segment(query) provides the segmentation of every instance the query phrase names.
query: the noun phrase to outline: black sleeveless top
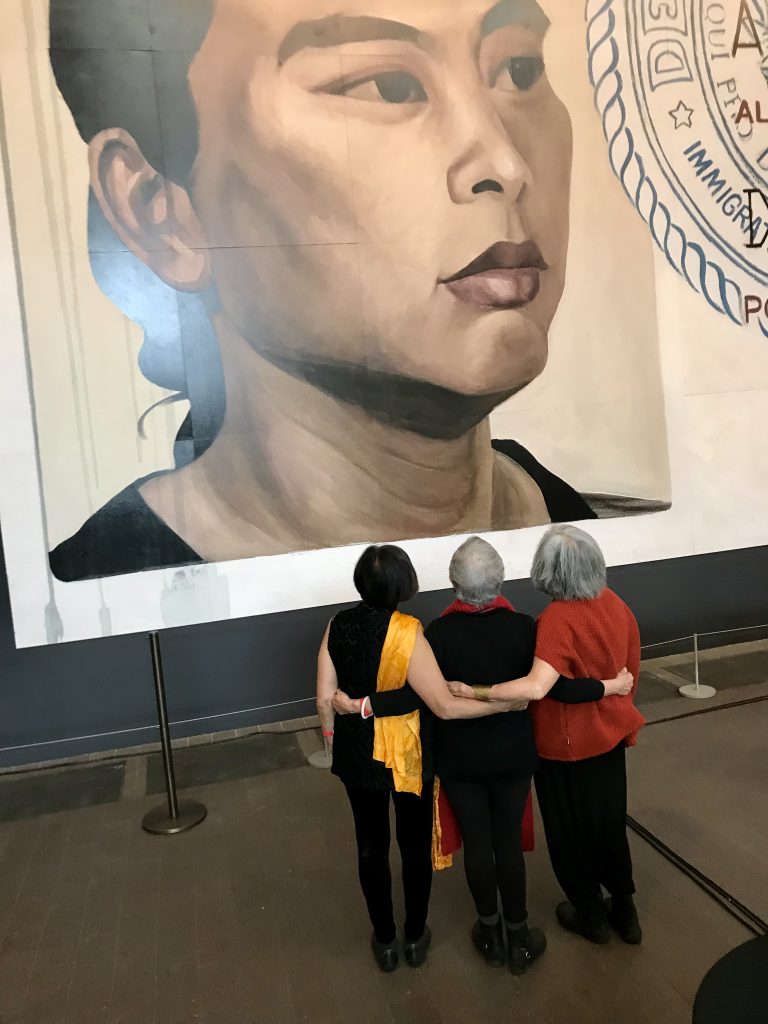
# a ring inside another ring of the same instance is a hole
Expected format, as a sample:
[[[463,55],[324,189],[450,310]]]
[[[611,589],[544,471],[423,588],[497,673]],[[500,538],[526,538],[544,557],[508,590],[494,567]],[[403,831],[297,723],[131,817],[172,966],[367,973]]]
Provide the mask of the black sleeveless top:
[[[339,612],[331,622],[328,639],[328,649],[336,671],[339,688],[354,700],[375,694],[380,660],[392,613],[386,610],[374,609],[362,603],[355,607]],[[333,759],[332,770],[349,787],[372,789],[393,789],[392,773],[382,763],[373,759],[374,717],[365,720],[358,714],[336,715],[334,726]],[[428,746],[422,736],[422,746],[424,778],[432,778],[431,760]]]

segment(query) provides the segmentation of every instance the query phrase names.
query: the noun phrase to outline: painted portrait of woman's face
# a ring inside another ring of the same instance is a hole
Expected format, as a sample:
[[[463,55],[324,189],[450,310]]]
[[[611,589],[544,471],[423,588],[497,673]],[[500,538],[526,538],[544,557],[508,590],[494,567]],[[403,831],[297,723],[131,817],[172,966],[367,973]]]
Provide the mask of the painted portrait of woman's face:
[[[543,48],[548,21],[534,0],[407,3],[403,0],[349,0],[342,15],[331,0],[220,0],[188,78],[199,116],[200,143],[190,190],[223,309],[243,337],[264,355],[297,373],[315,367],[343,398],[355,398],[355,374],[363,369],[426,383],[472,397],[510,394],[536,377],[546,363],[548,330],[562,293],[567,249],[571,138],[568,114],[547,79]]]
[[[569,116],[548,81],[543,48],[549,22],[535,0],[408,4],[394,0],[351,0],[339,15],[335,4],[321,0],[217,0],[186,77],[197,121],[194,160],[181,182],[166,181],[138,140],[119,130],[101,130],[91,140],[91,185],[102,213],[120,239],[166,283],[183,292],[215,288],[223,316],[256,351],[291,373],[311,376],[344,401],[368,401],[373,412],[420,423],[418,383],[429,385],[468,399],[445,409],[446,422],[422,423],[429,433],[456,436],[538,375],[547,361],[547,333],[563,291],[568,235],[568,205],[572,143]],[[160,108],[159,136],[174,140],[175,97],[166,90]],[[373,371],[382,408],[366,383]],[[403,403],[402,381],[414,400]]]

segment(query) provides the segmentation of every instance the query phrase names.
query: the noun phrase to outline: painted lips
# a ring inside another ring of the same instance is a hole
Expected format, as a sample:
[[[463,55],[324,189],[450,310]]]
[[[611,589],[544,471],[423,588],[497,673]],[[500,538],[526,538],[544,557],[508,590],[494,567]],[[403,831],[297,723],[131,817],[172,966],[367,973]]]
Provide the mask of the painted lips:
[[[527,241],[521,244],[510,242],[497,242],[457,273],[442,282],[455,297],[464,302],[495,309],[514,309],[526,305],[535,299],[540,289],[540,274],[549,268],[535,242]]]

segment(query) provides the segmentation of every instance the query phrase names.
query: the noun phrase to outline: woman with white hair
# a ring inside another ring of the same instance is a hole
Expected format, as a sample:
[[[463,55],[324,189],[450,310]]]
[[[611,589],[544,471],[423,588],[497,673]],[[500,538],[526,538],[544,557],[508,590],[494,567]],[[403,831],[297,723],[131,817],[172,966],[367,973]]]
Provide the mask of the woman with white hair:
[[[419,707],[422,702],[435,716],[477,718],[506,713],[512,704],[485,705],[452,697],[416,618],[399,612],[398,605],[411,599],[418,591],[418,577],[406,552],[395,545],[368,546],[354,568],[354,584],[362,599],[358,606],[340,611],[329,623],[318,654],[317,705],[324,736],[332,743],[334,772],[344,784],[353,814],[358,853],[358,874],[373,929],[371,947],[378,966],[386,973],[397,969],[399,958],[389,860],[390,838],[390,802],[394,805],[397,842],[401,853],[405,910],[403,953],[410,967],[423,965],[432,939],[427,919],[432,877],[433,829],[433,774],[428,745],[422,743]],[[373,720],[376,698],[391,698],[389,717]],[[407,677],[410,683],[405,707],[394,709]],[[346,716],[335,720],[335,713]]]
[[[478,916],[472,930],[472,941],[490,965],[502,967],[506,961],[513,974],[522,974],[547,948],[543,931],[528,926],[525,867],[521,841],[521,826],[532,777],[538,763],[531,720],[524,701],[520,710],[474,721],[440,720],[432,721],[431,742],[435,770],[460,827],[464,846],[464,867]],[[445,679],[462,679],[473,685],[468,695],[481,697],[491,685],[529,671],[533,661],[536,627],[531,617],[517,613],[501,594],[505,568],[498,552],[480,537],[471,537],[458,548],[451,561],[449,573],[457,600],[424,631]],[[630,684],[626,676],[606,682],[587,679],[558,681],[552,691],[564,701],[597,700]],[[369,702],[377,718],[406,712],[407,691],[372,695]],[[344,709],[345,699],[337,694],[336,710]],[[422,727],[422,743],[431,734]],[[499,893],[504,917],[498,912]]]
[[[638,944],[642,935],[633,898],[635,890],[626,826],[627,802],[625,748],[634,744],[644,719],[633,703],[640,663],[640,642],[637,621],[628,606],[607,586],[605,561],[598,545],[590,535],[574,526],[558,525],[548,530],[536,549],[531,572],[533,585],[553,600],[538,619],[534,665],[525,677],[493,687],[478,696],[487,700],[528,698],[537,702],[532,707],[536,744],[540,759],[536,787],[553,868],[568,901],[556,907],[560,925],[598,944],[609,941],[611,924],[626,943]],[[569,707],[550,699],[558,675],[608,677],[626,665],[634,681],[629,693]],[[457,695],[473,696],[471,688],[451,684]],[[604,902],[603,887],[612,899]]]

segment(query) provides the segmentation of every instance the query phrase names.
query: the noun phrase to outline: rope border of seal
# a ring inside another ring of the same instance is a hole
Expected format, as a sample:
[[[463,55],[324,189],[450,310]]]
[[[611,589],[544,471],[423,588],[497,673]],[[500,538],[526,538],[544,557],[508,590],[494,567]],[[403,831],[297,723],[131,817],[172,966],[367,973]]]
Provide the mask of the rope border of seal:
[[[624,83],[619,67],[619,48],[615,39],[616,23],[613,0],[586,0],[585,13],[589,79],[594,91],[595,107],[601,119],[603,133],[608,144],[610,164],[626,195],[650,230],[653,240],[675,272],[684,278],[692,289],[703,296],[712,308],[739,326],[745,326],[741,314],[742,290],[736,282],[728,278],[720,266],[707,258],[700,244],[688,240],[685,232],[673,219],[668,207],[662,202],[652,179],[646,172],[644,161],[636,149],[633,134],[627,123],[627,112],[623,97]],[[760,318],[760,329],[768,337],[768,330]],[[603,69],[597,78],[595,68],[602,65]]]

